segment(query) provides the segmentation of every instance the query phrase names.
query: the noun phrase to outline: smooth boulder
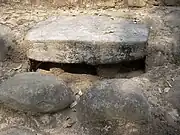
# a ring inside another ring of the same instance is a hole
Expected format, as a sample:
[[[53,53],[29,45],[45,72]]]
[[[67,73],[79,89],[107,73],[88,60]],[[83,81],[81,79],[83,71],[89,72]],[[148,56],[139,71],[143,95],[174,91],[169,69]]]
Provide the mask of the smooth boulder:
[[[38,73],[31,72],[27,73],[22,73],[18,74],[2,83],[0,87],[0,101],[4,103],[6,105],[14,109],[27,112],[36,113],[45,113],[56,112],[60,110],[64,109],[70,105],[74,100],[73,94],[72,90],[68,87],[67,88],[66,83],[61,80],[57,80],[55,76],[49,75],[45,75]]]
[[[81,16],[65,16],[51,17],[48,19],[35,25],[26,35],[25,40],[29,42],[33,46],[27,53],[28,58],[39,61],[49,62],[64,63],[85,63],[94,65],[98,64],[117,63],[126,60],[133,60],[142,58],[146,56],[146,48],[149,34],[149,30],[147,26],[143,24],[136,24],[129,20],[124,19],[120,18],[113,18],[105,16],[96,16],[85,15]]]
[[[129,125],[133,124],[135,129],[131,135],[137,134],[141,132],[146,132],[151,117],[150,112],[150,107],[148,103],[146,98],[143,96],[140,83],[138,85],[138,81],[134,81],[133,79],[128,80],[126,79],[112,79],[110,80],[103,80],[98,83],[80,98],[80,100],[76,106],[77,110],[77,117],[80,122],[85,128],[89,134],[96,134],[109,135],[125,134],[125,132],[132,130],[132,127],[127,128],[129,123]]]

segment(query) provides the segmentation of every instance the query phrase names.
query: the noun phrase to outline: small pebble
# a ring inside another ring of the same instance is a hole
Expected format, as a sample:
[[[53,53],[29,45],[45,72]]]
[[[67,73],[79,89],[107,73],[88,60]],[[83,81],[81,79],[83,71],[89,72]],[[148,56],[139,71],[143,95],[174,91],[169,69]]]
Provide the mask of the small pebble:
[[[164,92],[167,93],[169,92],[170,88],[168,87],[164,89]]]
[[[162,94],[162,92],[161,88],[158,88],[159,93]]]
[[[77,101],[74,101],[70,106],[70,108],[74,108],[77,104]]]

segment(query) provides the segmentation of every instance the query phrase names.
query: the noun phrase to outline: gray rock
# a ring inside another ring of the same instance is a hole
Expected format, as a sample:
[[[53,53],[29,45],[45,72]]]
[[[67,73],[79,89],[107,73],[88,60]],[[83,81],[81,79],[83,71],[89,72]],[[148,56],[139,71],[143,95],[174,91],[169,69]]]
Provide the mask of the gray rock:
[[[7,127],[9,128],[5,128],[0,131],[0,134],[3,135],[37,135],[37,133],[31,130],[24,127]]]
[[[174,82],[173,81],[172,87],[169,91],[166,97],[167,98],[167,102],[168,101],[172,104],[175,109],[177,109],[179,114],[180,114],[180,77],[177,77]]]
[[[135,129],[131,135],[133,135],[146,130],[148,126],[145,124],[149,124],[150,115],[149,110],[149,105],[146,100],[142,93],[140,83],[139,85],[137,81],[122,79],[114,79],[110,80],[105,80],[98,83],[96,85],[80,98],[80,100],[77,105],[77,116],[78,120],[82,123],[83,127],[91,134],[95,134],[108,135],[125,134],[125,132],[132,130],[132,127],[127,128],[126,126],[133,124]],[[142,128],[140,125],[147,126]]]
[[[8,51],[8,47],[11,46],[12,43],[11,30],[10,28],[4,25],[1,25],[0,23],[0,61],[3,61],[6,57]]]
[[[149,29],[145,25],[141,24],[135,24],[132,22],[124,19],[118,18],[112,18],[104,16],[78,16],[74,17],[70,16],[62,16],[60,17],[52,17],[45,21],[39,23],[27,33],[25,39],[33,45],[33,48],[29,50],[27,54],[28,58],[40,61],[50,62],[65,63],[80,63],[84,62],[90,64],[96,64],[115,63],[120,62],[126,60],[132,60],[141,58],[146,55],[146,51],[145,51],[149,33]]]
[[[180,10],[179,10],[175,8],[164,17],[164,21],[166,25],[171,31],[170,30],[171,35],[168,36],[173,38],[171,40],[170,44],[171,43],[173,45],[172,48],[170,48],[168,49],[172,51],[173,59],[174,57],[174,62],[179,65],[180,63],[180,40],[179,36],[180,32],[180,17],[179,19],[180,14]],[[166,42],[168,41],[167,39]]]
[[[180,3],[180,1],[178,0],[164,0],[165,5],[170,6],[178,6]]]
[[[180,17],[179,19],[180,11],[175,9],[174,10],[174,11],[169,12],[171,13],[166,14],[166,16],[164,16],[164,21],[166,25],[169,25],[167,26],[171,28],[180,27],[180,23],[179,25],[180,21]]]
[[[146,4],[147,0],[126,0],[128,4],[128,6],[135,7],[144,7]]]
[[[28,72],[30,73],[22,73],[18,74],[6,81],[1,84],[0,89],[0,101],[1,101],[6,105],[14,109],[27,112],[36,113],[40,112],[41,113],[55,112],[59,110],[61,110],[67,107],[72,103],[74,99],[72,95],[73,95],[73,93],[69,87],[67,87],[65,83],[61,80],[57,80],[55,76],[49,75],[45,75],[38,73]]]
[[[0,61],[3,61],[5,58],[7,54],[8,49],[7,46],[5,46],[4,40],[0,38]]]

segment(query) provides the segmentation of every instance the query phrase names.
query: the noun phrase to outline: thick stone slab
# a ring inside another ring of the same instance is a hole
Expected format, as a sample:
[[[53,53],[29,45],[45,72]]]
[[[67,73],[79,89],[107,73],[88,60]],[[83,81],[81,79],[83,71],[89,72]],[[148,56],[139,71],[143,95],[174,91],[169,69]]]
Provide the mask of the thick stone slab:
[[[25,39],[33,44],[33,48],[28,51],[28,57],[35,60],[48,62],[69,63],[80,63],[84,62],[90,64],[96,64],[115,63],[126,60],[132,60],[141,58],[147,55],[145,51],[148,38],[149,32],[148,28],[144,25],[140,24],[135,24],[132,22],[124,19],[118,18],[114,18],[103,16],[64,16],[60,17],[52,17],[44,21],[39,23],[28,32]]]

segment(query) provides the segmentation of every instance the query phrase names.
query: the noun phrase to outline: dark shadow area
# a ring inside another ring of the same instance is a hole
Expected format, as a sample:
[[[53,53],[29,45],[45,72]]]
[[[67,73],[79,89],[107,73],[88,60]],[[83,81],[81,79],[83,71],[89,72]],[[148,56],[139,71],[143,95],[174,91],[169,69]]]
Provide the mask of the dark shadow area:
[[[179,6],[180,4],[180,0],[151,0],[147,1],[148,6],[149,5],[158,6]]]
[[[112,64],[95,65],[89,65],[84,63],[70,64],[46,62],[41,62],[33,60],[30,60],[30,71],[36,71],[39,69],[47,70],[48,71],[52,68],[59,68],[65,71],[66,72],[76,74],[85,74],[96,75],[101,77],[110,78],[116,78],[114,77],[118,74],[130,73],[134,71],[142,71],[143,74],[145,71],[145,58],[141,59],[132,61],[126,61],[118,63]]]
[[[115,68],[119,69],[118,72],[118,73],[122,73],[134,71],[141,70],[145,72],[145,58],[141,59],[128,61],[124,61],[119,63],[110,64],[106,64],[98,65],[98,67],[107,68],[111,69]]]
[[[180,4],[180,0],[160,0],[160,2],[167,6],[179,6]]]
[[[45,62],[41,62],[33,60],[30,60],[30,71],[35,71],[39,69],[48,70],[48,71],[52,68],[60,68],[66,72],[78,74],[90,74],[94,75],[98,74],[96,72],[96,66],[89,65],[84,63],[70,64],[59,63]]]

